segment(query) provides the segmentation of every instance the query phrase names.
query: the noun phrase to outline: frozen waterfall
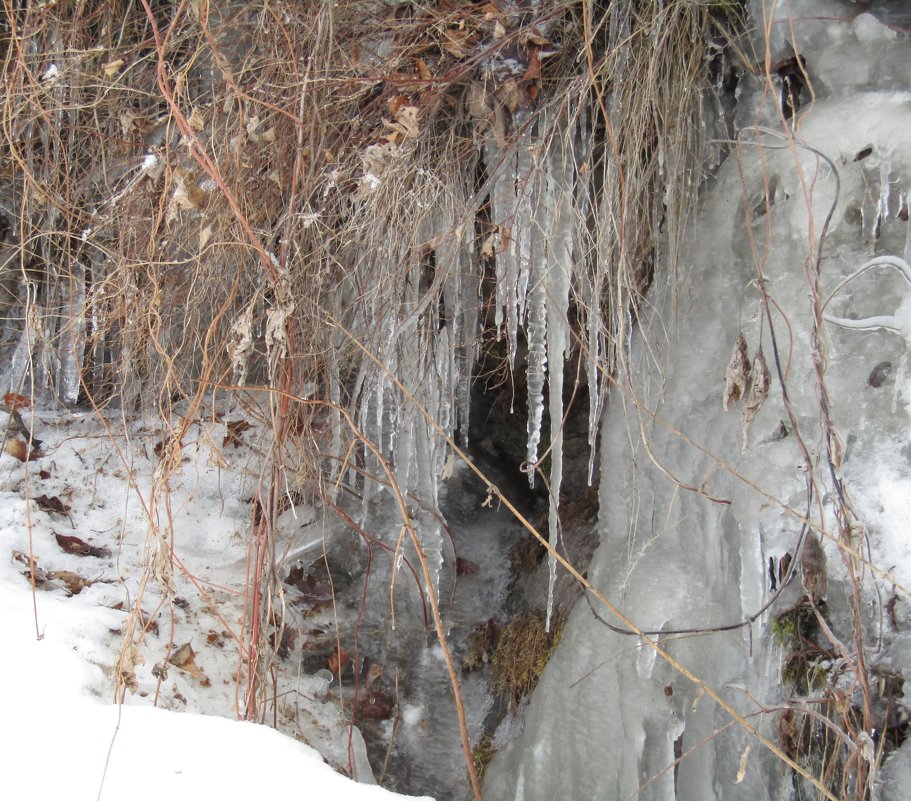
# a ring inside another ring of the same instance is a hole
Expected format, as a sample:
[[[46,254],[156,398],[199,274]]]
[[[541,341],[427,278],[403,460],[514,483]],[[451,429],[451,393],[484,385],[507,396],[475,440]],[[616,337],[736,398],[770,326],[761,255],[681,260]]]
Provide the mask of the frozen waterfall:
[[[683,799],[690,801],[840,797],[833,774],[820,772],[789,735],[788,704],[825,713],[827,692],[850,700],[877,722],[877,699],[863,696],[855,671],[865,668],[867,680],[907,667],[911,645],[901,626],[884,623],[883,605],[895,586],[910,587],[909,531],[911,486],[904,454],[910,422],[907,341],[888,327],[862,331],[824,322],[822,305],[841,280],[876,255],[906,257],[911,249],[907,198],[911,165],[911,94],[907,93],[908,14],[875,2],[866,13],[849,3],[796,0],[788,4],[751,4],[759,35],[753,44],[774,65],[800,56],[814,91],[785,128],[779,115],[780,85],[743,70],[737,110],[738,141],[710,184],[681,253],[675,292],[668,281],[654,285],[601,420],[600,544],[588,574],[593,585],[642,629],[658,632],[736,624],[754,615],[770,599],[779,561],[795,551],[805,521],[821,535],[829,569],[826,616],[844,652],[818,666],[826,675],[806,703],[780,678],[787,655],[772,633],[774,617],[797,603],[803,592],[796,579],[752,626],[700,635],[659,634],[651,639],[740,715],[739,721],[640,640],[609,629],[580,601],[518,727],[515,720],[502,727],[484,786],[487,801],[571,799]],[[894,269],[868,270],[833,295],[825,312],[831,320],[889,318],[904,314],[911,288]],[[852,793],[859,771],[878,773],[879,798],[905,798],[909,746],[878,762],[880,724],[843,731],[844,792]],[[773,377],[768,398],[758,409],[722,408],[725,372],[739,332],[746,338],[750,360],[761,346]],[[861,589],[864,633],[852,640],[852,569]],[[596,612],[610,624],[618,620],[592,598]],[[867,647],[866,664],[855,651],[858,641]],[[907,596],[899,593],[898,608],[907,611]]]

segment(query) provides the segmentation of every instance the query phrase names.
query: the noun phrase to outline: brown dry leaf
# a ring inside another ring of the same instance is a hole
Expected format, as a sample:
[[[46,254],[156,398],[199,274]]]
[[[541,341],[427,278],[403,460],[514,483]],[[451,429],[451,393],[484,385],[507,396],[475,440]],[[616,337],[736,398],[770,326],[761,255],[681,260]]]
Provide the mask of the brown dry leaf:
[[[748,435],[749,427],[768,396],[771,382],[771,377],[761,346],[757,352],[753,361],[748,390],[742,413],[742,431],[743,439],[742,446],[745,451],[748,444]]]
[[[528,65],[522,79],[529,80],[539,80],[541,76],[540,47],[530,47],[528,54]]]
[[[211,225],[207,225],[200,231],[199,246],[200,251],[204,250],[207,244],[211,241],[213,234],[213,230]]]
[[[327,660],[327,664],[330,671],[336,675],[350,660],[350,655],[344,649],[338,648],[330,653]]]
[[[124,59],[117,59],[103,65],[102,69],[106,77],[111,78],[120,70],[124,63]]]
[[[138,683],[134,669],[136,665],[144,663],[142,659],[131,639],[124,637],[117,659],[115,669],[118,681],[129,689],[131,693],[136,693],[138,689]]]
[[[195,678],[202,680],[206,679],[205,673],[201,670],[195,662],[195,653],[190,642],[187,642],[177,648],[171,655],[168,661],[172,665],[188,673]]]
[[[11,559],[29,568],[21,574],[26,577],[30,583],[34,583],[35,588],[48,591],[60,588],[57,585],[53,584],[48,575],[44,570],[37,565],[37,557],[31,557],[20,551],[13,549],[11,553]]]
[[[383,675],[383,666],[378,663],[371,663],[367,671],[365,685],[368,692],[372,687]]]
[[[747,343],[741,331],[739,333],[726,370],[723,403],[724,409],[728,410],[729,405],[737,402],[742,398],[747,387],[750,369],[747,351]]]
[[[493,39],[498,40],[504,38],[506,34],[506,30],[503,24],[498,20],[495,23],[493,33]]]
[[[28,461],[30,456],[27,444],[19,439],[12,438],[7,440],[4,447],[5,452],[11,456],[22,462]]]
[[[512,114],[519,108],[521,97],[521,93],[519,85],[516,79],[510,77],[503,81],[497,91],[497,93],[503,104]]]
[[[189,119],[187,121],[194,130],[200,131],[206,127],[206,122],[198,108],[194,108],[190,115]]]
[[[244,420],[237,420],[235,421],[230,421],[226,423],[226,433],[223,439],[223,449],[232,444],[235,448],[243,444],[242,433],[252,428],[252,425]]]
[[[432,80],[432,74],[426,62],[422,59],[419,58],[415,60],[415,65],[417,73],[420,79],[426,81]]]
[[[396,121],[406,136],[413,138],[417,137],[420,132],[419,118],[420,116],[419,110],[416,106],[410,105],[406,105],[397,110],[395,117]]]
[[[192,211],[204,208],[206,204],[206,194],[199,186],[191,175],[184,173],[179,173],[175,187],[168,203],[165,221],[169,223],[176,219],[182,210]]]
[[[488,100],[488,93],[481,82],[476,81],[469,84],[467,95],[467,104],[470,115],[476,119],[486,119],[490,114],[492,110]]]
[[[70,511],[71,507],[65,504],[56,496],[41,495],[33,498],[38,507],[49,514],[56,514],[62,516],[68,516]]]
[[[481,248],[481,255],[486,258],[493,258],[496,252],[497,234],[496,232],[490,234],[485,240]]]
[[[801,575],[801,582],[810,599],[814,601],[825,600],[827,593],[827,561],[825,553],[818,538],[812,531],[808,531],[803,546],[800,559]]]
[[[29,397],[11,392],[9,392],[3,395],[3,404],[13,410],[29,409],[31,405],[31,400]]]
[[[75,536],[70,536],[64,535],[54,532],[55,539],[60,547],[67,553],[80,556],[106,557],[110,555],[110,550],[103,547],[92,546]]]
[[[441,44],[442,49],[459,60],[468,54],[470,47],[474,45],[476,38],[475,34],[469,30],[461,29],[443,31],[443,40]]]
[[[841,467],[845,449],[842,439],[834,428],[829,428],[828,432],[829,458],[833,467],[837,472]]]
[[[67,590],[73,595],[77,595],[84,589],[91,586],[96,582],[84,578],[74,572],[65,570],[48,571],[47,577],[52,580],[62,581],[65,585]]]

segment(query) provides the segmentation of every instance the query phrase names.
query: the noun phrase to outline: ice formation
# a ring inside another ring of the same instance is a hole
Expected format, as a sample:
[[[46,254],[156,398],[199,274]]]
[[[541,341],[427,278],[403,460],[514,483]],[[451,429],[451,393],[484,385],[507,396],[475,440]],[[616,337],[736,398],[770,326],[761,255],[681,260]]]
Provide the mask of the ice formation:
[[[776,17],[762,24],[764,3],[750,4],[759,29],[769,31],[770,64],[803,55],[814,87],[815,100],[801,109],[798,128],[784,136],[777,108],[765,102],[762,80],[744,73],[738,99],[739,144],[712,181],[681,253],[679,292],[656,282],[630,344],[627,387],[615,393],[602,415],[601,542],[588,573],[594,586],[644,630],[736,624],[755,613],[770,596],[768,564],[795,548],[805,514],[822,533],[829,566],[828,614],[843,635],[852,617],[851,583],[837,546],[845,537],[839,497],[850,498],[851,532],[864,532],[871,560],[860,572],[872,669],[889,670],[907,664],[907,637],[882,630],[880,591],[909,584],[907,503],[898,500],[911,489],[901,451],[909,426],[906,260],[910,238],[905,200],[911,164],[911,97],[901,86],[909,45],[895,36],[889,9],[877,4],[851,23],[849,6],[809,0],[773,6]],[[786,748],[787,719],[779,717],[793,692],[779,680],[785,656],[771,634],[773,615],[795,604],[803,590],[793,581],[775,607],[741,630],[682,637],[665,634],[650,638],[734,709],[748,724],[739,723],[639,639],[610,631],[579,603],[526,711],[522,734],[502,734],[485,782],[485,797],[494,801],[568,798],[726,800],[817,796],[811,781],[785,766],[769,746]],[[762,345],[772,374],[771,392],[752,422],[750,443],[742,452],[739,414],[721,410],[726,363],[741,329],[752,356]],[[867,770],[881,770],[880,798],[903,798],[907,743],[881,766],[874,763],[878,731],[852,731],[845,746]],[[833,673],[827,681],[838,690],[847,679]]]

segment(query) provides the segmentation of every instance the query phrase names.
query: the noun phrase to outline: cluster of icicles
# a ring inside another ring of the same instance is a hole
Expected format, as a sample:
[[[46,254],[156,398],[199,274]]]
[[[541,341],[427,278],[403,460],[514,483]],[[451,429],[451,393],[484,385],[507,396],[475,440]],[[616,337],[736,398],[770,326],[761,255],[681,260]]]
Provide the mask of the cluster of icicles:
[[[474,249],[474,226],[459,219],[445,202],[429,216],[420,240],[436,242],[433,285],[421,290],[419,264],[401,282],[400,310],[393,320],[381,299],[360,325],[383,327],[378,356],[385,366],[379,375],[364,364],[355,389],[359,422],[391,458],[400,487],[420,498],[424,507],[412,510],[425,553],[437,578],[443,562],[443,535],[435,514],[440,480],[447,475],[452,456],[442,432],[460,431],[464,445],[468,442],[470,383],[477,352],[479,313],[480,256]],[[526,469],[533,487],[539,462],[549,456],[548,492],[550,497],[549,540],[556,547],[558,532],[557,516],[563,464],[563,370],[570,346],[569,304],[575,254],[583,214],[579,208],[578,144],[573,148],[574,131],[565,126],[546,126],[539,120],[540,129],[560,132],[546,140],[535,135],[530,125],[507,146],[490,139],[484,150],[493,234],[488,239],[483,250],[496,261],[496,323],[498,337],[505,338],[510,368],[515,368],[521,333],[527,343],[528,428]],[[589,345],[589,383],[599,381],[597,336]],[[594,437],[600,392],[594,383],[590,388],[590,442]],[[551,557],[547,615],[548,627],[552,611],[556,561]],[[551,440],[545,451],[540,439],[545,408],[549,411]],[[403,399],[394,386],[398,381],[418,403]],[[339,394],[338,379],[330,379],[330,392]],[[365,517],[371,492],[365,487]],[[469,197],[461,208],[473,207]]]

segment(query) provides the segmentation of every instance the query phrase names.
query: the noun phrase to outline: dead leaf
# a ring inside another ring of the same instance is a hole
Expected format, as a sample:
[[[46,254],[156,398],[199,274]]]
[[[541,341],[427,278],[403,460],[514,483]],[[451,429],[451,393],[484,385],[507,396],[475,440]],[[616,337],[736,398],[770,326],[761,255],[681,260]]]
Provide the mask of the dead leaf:
[[[338,648],[329,653],[327,663],[329,670],[336,675],[350,660],[350,655],[344,649]]]
[[[456,576],[468,576],[477,574],[479,570],[479,565],[471,561],[458,556],[456,559]]]
[[[11,438],[6,441],[4,448],[6,453],[22,462],[29,461],[30,455],[27,444],[19,439]]]
[[[74,572],[66,570],[59,570],[55,571],[48,571],[47,578],[57,581],[62,581],[69,592],[73,595],[77,595],[84,589],[92,586],[96,581],[86,579]]]
[[[503,24],[498,20],[494,23],[493,38],[497,40],[504,38],[506,34],[506,30]]]
[[[13,410],[27,409],[31,407],[31,400],[29,397],[10,392],[8,392],[3,397],[3,404]]]
[[[746,390],[750,369],[748,358],[746,340],[740,331],[739,333],[726,370],[723,403],[724,409],[728,410],[729,405],[738,402],[743,396]]]
[[[383,667],[378,663],[371,663],[367,671],[365,683],[368,692],[372,687],[383,675]]]
[[[37,565],[37,557],[31,557],[20,551],[13,549],[11,553],[11,559],[27,567],[26,571],[22,573],[36,589],[47,591],[61,588],[52,582],[46,572]]]
[[[188,119],[189,125],[196,130],[202,130],[205,126],[205,121],[201,113],[198,108],[194,108],[191,113],[190,117]]]
[[[432,81],[432,74],[426,62],[422,59],[415,59],[415,65],[418,76],[421,80],[428,81]]]
[[[223,441],[223,449],[231,445],[238,447],[243,444],[242,433],[252,428],[252,425],[244,420],[235,420],[226,423],[226,432]]]
[[[199,246],[200,251],[204,250],[211,239],[213,235],[213,230],[211,225],[207,225],[200,231]]]
[[[138,683],[134,669],[136,665],[143,663],[143,660],[131,639],[126,636],[122,641],[121,647],[117,659],[115,669],[119,683],[127,687],[131,693],[136,693],[138,689]]]
[[[816,601],[825,600],[827,593],[827,558],[819,540],[812,531],[808,531],[805,538],[800,557],[801,581],[803,586],[811,600]]]
[[[175,667],[186,672],[195,678],[203,680],[206,679],[205,673],[199,668],[195,661],[196,654],[192,647],[190,642],[187,642],[177,648],[171,655],[168,662]]]
[[[490,114],[492,110],[488,100],[488,94],[484,86],[481,82],[476,81],[469,84],[467,95],[467,102],[468,110],[471,116],[476,119],[486,119]]]
[[[521,93],[519,85],[515,78],[510,77],[503,81],[497,91],[497,93],[503,104],[511,113],[515,113],[520,104],[521,97]]]
[[[796,758],[798,749],[799,737],[797,724],[794,710],[789,708],[782,712],[778,722],[779,746],[784,753],[791,758]]]
[[[540,48],[536,47],[530,47],[528,53],[528,65],[522,78],[530,81],[535,81],[541,78]]]
[[[391,695],[381,692],[369,692],[359,703],[357,707],[357,717],[364,719],[370,719],[379,720],[386,719],[390,717],[395,706],[395,700]]]
[[[70,536],[64,535],[54,532],[55,539],[60,547],[67,553],[80,556],[90,556],[102,558],[110,555],[110,550],[106,548],[93,546],[87,543],[75,536]]]
[[[829,460],[836,471],[841,469],[842,462],[844,455],[844,443],[836,430],[830,427],[828,431],[828,440]]]
[[[391,123],[384,120],[384,125],[392,129],[393,133],[386,138],[391,142],[396,141],[395,134],[400,134],[404,137],[409,138],[415,138],[420,134],[419,115],[419,109],[412,105],[398,107],[394,114],[395,118],[395,122]]]
[[[753,361],[746,400],[743,407],[742,418],[742,434],[743,438],[742,447],[745,451],[748,444],[748,435],[749,427],[768,396],[771,382],[771,378],[761,346],[756,353]]]
[[[49,514],[56,514],[62,516],[68,516],[72,507],[64,504],[57,496],[50,496],[42,495],[33,498],[38,507]]]
[[[124,63],[124,59],[117,59],[103,65],[102,69],[106,77],[111,78],[120,70]]]
[[[481,247],[481,255],[486,258],[493,258],[496,251],[497,235],[496,231],[487,237]]]

